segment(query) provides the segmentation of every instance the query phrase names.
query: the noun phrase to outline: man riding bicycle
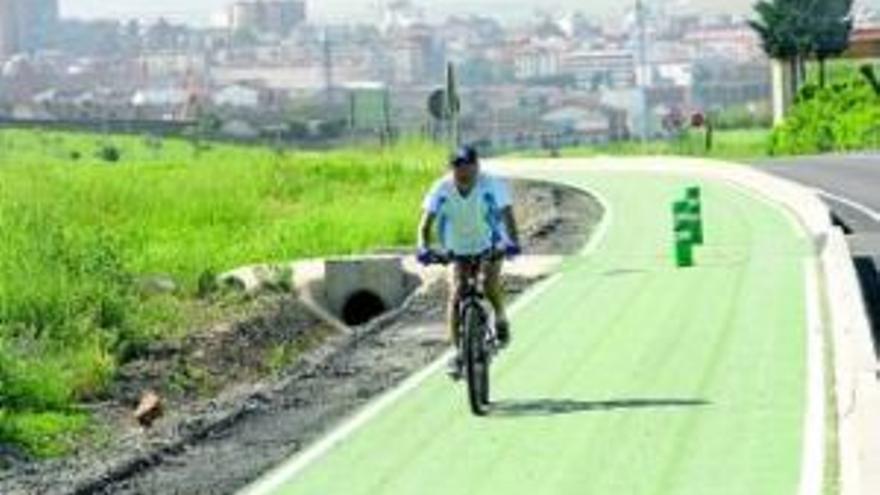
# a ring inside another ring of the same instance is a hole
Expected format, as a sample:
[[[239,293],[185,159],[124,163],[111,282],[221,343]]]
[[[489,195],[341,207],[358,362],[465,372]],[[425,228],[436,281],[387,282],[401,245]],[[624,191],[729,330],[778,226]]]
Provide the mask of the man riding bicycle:
[[[499,251],[509,258],[515,257],[521,253],[517,224],[513,213],[511,193],[507,184],[500,179],[481,172],[478,153],[474,148],[466,146],[457,150],[451,157],[449,163],[451,173],[437,182],[425,198],[419,234],[419,261],[425,264],[430,263],[435,254],[431,249],[433,232],[436,224],[440,244],[445,252],[461,256],[479,255],[488,251]],[[483,289],[495,312],[496,331],[499,343],[503,347],[510,343],[510,326],[505,309],[503,289],[501,283],[502,257],[483,265],[484,285]],[[456,304],[461,294],[464,279],[473,268],[456,262],[452,270],[448,313],[449,335],[454,346],[459,341],[459,326]],[[462,359],[458,348],[450,365],[450,375],[456,378],[461,376]]]

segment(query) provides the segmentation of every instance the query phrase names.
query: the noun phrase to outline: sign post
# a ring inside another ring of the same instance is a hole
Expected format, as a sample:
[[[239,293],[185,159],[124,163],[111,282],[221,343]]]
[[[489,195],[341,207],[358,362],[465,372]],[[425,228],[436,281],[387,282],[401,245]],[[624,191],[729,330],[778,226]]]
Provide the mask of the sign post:
[[[450,62],[447,66],[446,89],[446,95],[447,99],[446,103],[447,115],[449,116],[450,134],[451,143],[454,147],[458,147],[461,143],[460,121],[459,117],[460,113],[460,101],[458,93],[458,89],[456,73],[454,65]]]
[[[461,108],[455,66],[450,62],[447,67],[445,87],[437,89],[430,94],[427,103],[428,111],[436,124],[444,129],[445,137],[453,147],[459,146],[461,142],[460,121],[459,117]]]

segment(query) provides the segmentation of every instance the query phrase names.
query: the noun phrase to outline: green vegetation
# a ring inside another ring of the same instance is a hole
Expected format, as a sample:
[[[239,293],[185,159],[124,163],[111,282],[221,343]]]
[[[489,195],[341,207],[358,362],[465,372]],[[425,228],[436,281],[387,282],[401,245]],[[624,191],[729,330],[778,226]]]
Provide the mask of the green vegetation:
[[[825,63],[825,74],[826,84],[847,83],[855,79],[864,79],[862,71],[865,66],[880,68],[880,59],[847,59],[841,58],[830,60]],[[812,61],[806,64],[806,76],[805,83],[821,86],[822,74],[822,67],[818,62]]]
[[[39,457],[52,457],[65,454],[73,445],[76,435],[86,430],[88,425],[88,417],[85,413],[71,412],[22,412],[12,413],[0,408],[0,439],[24,446],[30,453]]]
[[[605,155],[621,156],[638,155],[665,155],[696,156],[736,160],[762,157],[768,155],[770,131],[766,129],[749,129],[747,130],[733,130],[715,131],[713,149],[708,153],[705,148],[705,131],[693,131],[687,132],[677,139],[651,141],[644,143],[633,141],[616,142],[601,145],[566,148],[560,150],[560,157],[591,157]],[[546,156],[546,152],[527,152],[519,155],[529,157]]]
[[[712,120],[715,129],[720,130],[728,130],[735,131],[768,129],[772,127],[773,121],[772,109],[769,102],[768,103],[733,106],[725,108],[713,113]]]
[[[864,78],[852,78],[845,82],[832,84],[823,88],[812,84],[806,85],[799,94],[795,105],[783,124],[773,131],[771,152],[775,154],[810,154],[835,151],[850,151],[871,148],[875,149],[880,148],[880,96]]]
[[[805,75],[805,61],[811,57],[819,60],[821,85],[824,86],[825,76],[825,61],[836,57],[845,52],[849,45],[850,34],[853,28],[852,12],[853,0],[761,0],[754,5],[756,19],[749,23],[760,36],[764,50],[768,56],[774,59],[789,61],[795,75],[793,88],[797,90]]]
[[[328,153],[283,153],[262,149],[171,140],[26,131],[1,131],[0,136],[0,308],[0,441],[20,444],[36,455],[62,454],[68,434],[82,429],[87,422],[75,404],[102,396],[120,364],[138,356],[153,340],[178,338],[216,313],[200,300],[217,289],[213,275],[242,265],[366,251],[378,247],[409,244],[413,240],[419,199],[436,175],[442,158],[439,148],[411,142],[388,150],[344,150]],[[145,280],[158,274],[174,281],[172,292],[154,293],[144,290]]]

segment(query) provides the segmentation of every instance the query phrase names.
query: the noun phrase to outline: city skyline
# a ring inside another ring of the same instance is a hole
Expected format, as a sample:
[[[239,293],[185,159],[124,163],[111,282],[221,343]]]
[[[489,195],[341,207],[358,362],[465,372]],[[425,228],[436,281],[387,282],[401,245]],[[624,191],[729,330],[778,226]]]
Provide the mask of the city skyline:
[[[102,0],[61,0],[62,11],[65,16],[81,18],[112,17],[124,18],[137,17],[151,18],[162,17],[202,24],[210,22],[212,16],[222,11],[233,0],[127,0],[124,4]],[[503,20],[514,21],[527,19],[537,10],[580,10],[586,13],[602,17],[618,14],[627,4],[616,0],[594,0],[590,2],[579,0],[522,0],[511,6],[509,0],[482,0],[478,2],[463,0],[445,0],[432,2],[416,0],[416,4],[425,11],[429,18],[436,18],[454,14],[479,14],[500,16]],[[307,2],[310,17],[319,21],[337,22],[358,19],[368,22],[378,20],[379,4],[382,0],[323,0]],[[747,13],[751,10],[752,0],[730,0],[719,5],[716,0],[684,0],[689,4],[708,13]],[[875,6],[880,6],[880,0],[868,0]],[[645,0],[650,4],[652,0]]]

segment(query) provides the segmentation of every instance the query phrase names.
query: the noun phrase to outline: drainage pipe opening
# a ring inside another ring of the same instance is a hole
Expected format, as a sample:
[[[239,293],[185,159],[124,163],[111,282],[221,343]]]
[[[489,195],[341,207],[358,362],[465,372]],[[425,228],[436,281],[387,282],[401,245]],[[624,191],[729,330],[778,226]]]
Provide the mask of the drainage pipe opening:
[[[364,290],[353,293],[346,301],[342,310],[342,319],[347,325],[354,326],[362,325],[385,313],[388,309],[383,300],[376,294],[370,291]]]

